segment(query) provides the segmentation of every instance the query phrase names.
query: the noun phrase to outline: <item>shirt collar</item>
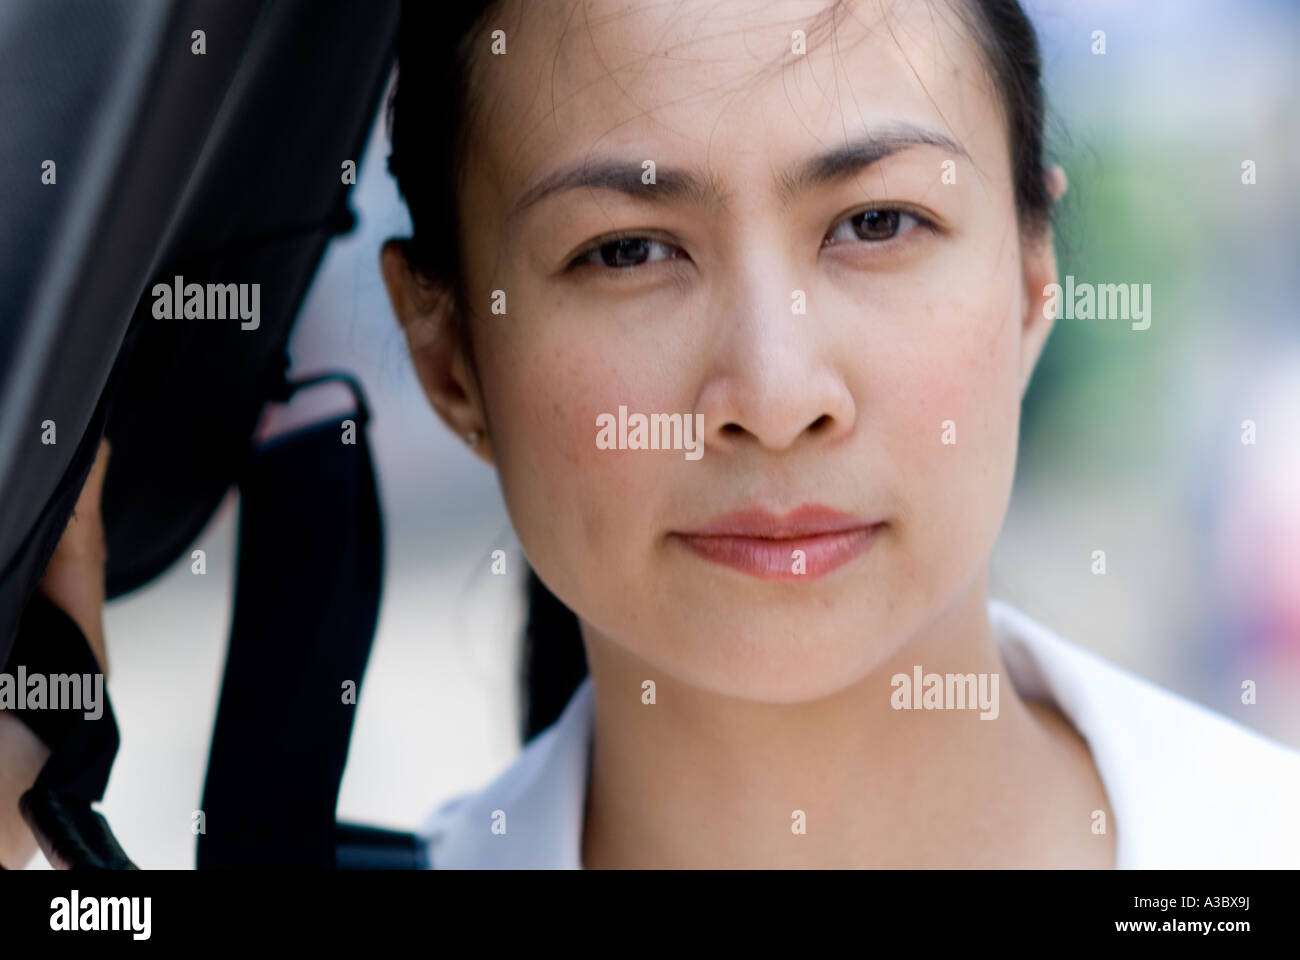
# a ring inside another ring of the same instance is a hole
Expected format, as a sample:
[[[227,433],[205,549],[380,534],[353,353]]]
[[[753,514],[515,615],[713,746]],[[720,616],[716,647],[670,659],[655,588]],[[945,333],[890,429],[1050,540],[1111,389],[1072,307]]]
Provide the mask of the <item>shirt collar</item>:
[[[430,857],[433,868],[544,868],[581,869],[581,842],[590,756],[592,720],[592,682],[590,674],[582,680],[556,721],[530,741],[511,765],[482,792],[457,797],[438,810],[422,832],[431,839]]]
[[[988,605],[990,621],[1013,686],[1022,698],[1054,704],[1087,742],[1110,803],[1117,846],[1117,867],[1296,866],[1300,861],[1300,829],[1278,836],[1278,825],[1293,823],[1283,798],[1300,796],[1300,752],[1273,742],[1190,701],[1154,685],[1065,640],[1008,603],[992,598]],[[433,868],[581,868],[581,846],[592,732],[592,681],[589,675],[580,683],[556,722],[532,740],[498,778],[478,793],[461,795],[438,809],[422,831],[429,840]]]

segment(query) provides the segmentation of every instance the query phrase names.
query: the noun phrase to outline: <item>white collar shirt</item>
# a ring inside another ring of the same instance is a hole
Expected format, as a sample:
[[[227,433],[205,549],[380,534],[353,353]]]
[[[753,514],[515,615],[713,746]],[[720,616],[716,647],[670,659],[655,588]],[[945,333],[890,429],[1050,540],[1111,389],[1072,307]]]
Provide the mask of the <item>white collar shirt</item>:
[[[989,600],[990,621],[1013,685],[1022,698],[1054,704],[1087,742],[1110,803],[1116,835],[1118,868],[1300,868],[1300,750],[1288,747],[1145,680],[1062,638],[1008,603]],[[582,834],[592,731],[592,680],[588,675],[577,688],[556,722],[532,739],[509,766],[484,789],[456,796],[438,808],[421,829],[432,868],[581,869]],[[506,832],[492,829],[498,810],[505,814]]]

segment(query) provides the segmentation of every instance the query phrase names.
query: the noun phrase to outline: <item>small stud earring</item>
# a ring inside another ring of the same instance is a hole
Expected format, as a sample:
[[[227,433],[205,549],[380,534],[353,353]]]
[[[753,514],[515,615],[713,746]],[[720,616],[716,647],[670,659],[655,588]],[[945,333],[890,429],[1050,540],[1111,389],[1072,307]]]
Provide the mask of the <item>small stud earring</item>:
[[[471,430],[466,434],[464,438],[468,446],[472,448],[477,447],[481,436],[479,431],[475,430]]]

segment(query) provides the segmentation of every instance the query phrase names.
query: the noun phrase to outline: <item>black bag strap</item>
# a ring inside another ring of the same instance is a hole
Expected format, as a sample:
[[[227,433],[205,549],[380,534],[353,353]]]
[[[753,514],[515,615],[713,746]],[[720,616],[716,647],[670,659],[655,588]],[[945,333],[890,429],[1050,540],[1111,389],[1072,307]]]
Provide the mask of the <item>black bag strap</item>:
[[[427,848],[422,838],[413,833],[346,823],[336,825],[335,838],[335,866],[340,869],[425,869],[430,867]]]
[[[377,620],[382,578],[382,520],[366,431],[369,415],[360,386],[346,374],[331,373],[285,385],[275,399],[287,400],[298,387],[338,379],[352,387],[358,409],[351,417],[325,421],[253,449],[242,477],[235,615],[202,805],[204,817],[198,845],[199,868],[280,865],[334,867],[345,869],[418,868],[429,866],[424,844],[416,834],[334,821],[357,696],[344,697],[346,682],[359,694]],[[93,804],[101,800],[121,740],[106,688],[102,689],[101,715],[92,719],[82,710],[21,709],[12,711],[48,745],[52,753],[33,786],[19,802],[50,862],[82,869],[136,869]],[[26,607],[7,667],[33,674],[96,674],[100,669],[85,637],[72,619],[38,592]],[[351,444],[344,442],[345,419],[352,420]]]
[[[339,379],[352,388],[357,410],[351,417],[323,421],[253,448],[241,477],[236,595],[227,661],[203,795],[196,861],[199,868],[265,866],[336,867],[335,810],[359,693],[377,622],[382,576],[382,525],[374,472],[366,434],[369,415],[360,386],[348,374],[332,373],[284,385],[278,400],[302,386]]]

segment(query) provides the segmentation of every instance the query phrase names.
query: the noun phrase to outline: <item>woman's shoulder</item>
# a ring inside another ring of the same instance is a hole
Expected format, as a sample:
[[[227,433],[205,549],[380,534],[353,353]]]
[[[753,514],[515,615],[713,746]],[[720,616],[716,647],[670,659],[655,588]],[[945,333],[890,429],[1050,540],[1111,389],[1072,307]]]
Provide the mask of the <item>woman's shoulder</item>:
[[[991,620],[1014,686],[1023,697],[1053,702],[1087,741],[1111,802],[1122,866],[1173,868],[1196,867],[1300,867],[1300,749],[1273,740],[1239,722],[1143,678],[1062,637],[1007,603],[990,601]]]

